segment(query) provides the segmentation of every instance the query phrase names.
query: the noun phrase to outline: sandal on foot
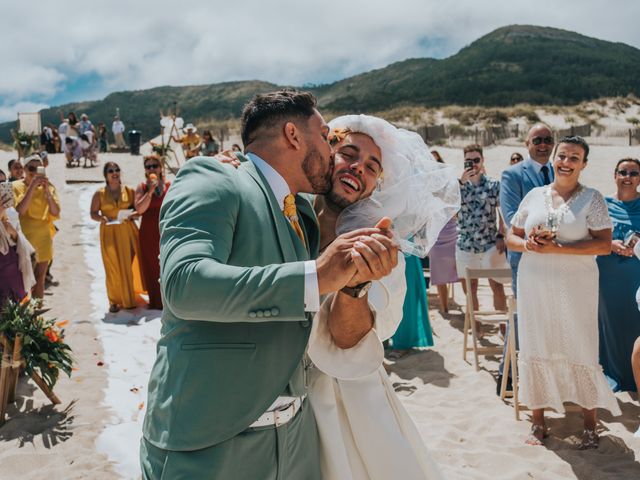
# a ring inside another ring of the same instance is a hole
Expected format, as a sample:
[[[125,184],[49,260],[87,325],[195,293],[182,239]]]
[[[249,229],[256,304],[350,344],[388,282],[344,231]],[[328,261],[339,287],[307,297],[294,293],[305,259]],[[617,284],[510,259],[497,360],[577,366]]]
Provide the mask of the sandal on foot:
[[[530,432],[526,440],[525,439],[525,444],[535,446],[544,446],[543,439],[549,437],[548,436],[548,429],[543,425],[533,424],[531,428]],[[542,439],[539,437],[541,433]]]
[[[599,437],[595,430],[596,429],[584,429],[581,442],[578,448],[580,450],[597,449],[599,444]]]

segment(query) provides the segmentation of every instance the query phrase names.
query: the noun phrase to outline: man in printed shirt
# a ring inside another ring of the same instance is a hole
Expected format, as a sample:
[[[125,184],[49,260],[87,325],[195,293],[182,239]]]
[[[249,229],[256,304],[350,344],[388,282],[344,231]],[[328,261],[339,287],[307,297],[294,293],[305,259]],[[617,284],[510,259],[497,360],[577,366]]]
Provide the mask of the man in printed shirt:
[[[463,279],[466,267],[473,268],[484,268],[487,256],[505,253],[504,228],[501,221],[498,229],[498,217],[500,181],[488,177],[484,172],[484,162],[482,146],[473,143],[464,148],[465,169],[460,179],[461,201],[461,208],[458,215],[458,238],[456,248],[456,263],[458,274]],[[494,309],[506,310],[506,302],[503,284],[488,279],[494,296]],[[477,295],[478,281],[472,280],[471,285],[474,309],[478,310],[478,299]],[[463,286],[466,292],[465,282]]]

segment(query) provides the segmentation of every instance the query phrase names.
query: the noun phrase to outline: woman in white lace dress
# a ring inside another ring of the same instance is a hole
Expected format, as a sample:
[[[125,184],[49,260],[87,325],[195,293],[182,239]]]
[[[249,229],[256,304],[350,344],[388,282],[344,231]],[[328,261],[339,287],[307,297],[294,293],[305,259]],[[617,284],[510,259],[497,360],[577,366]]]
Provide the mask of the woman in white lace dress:
[[[533,423],[527,443],[540,446],[548,433],[545,425],[544,407],[564,412],[564,402],[573,402],[583,408],[584,428],[580,448],[597,448],[596,408],[606,408],[614,415],[620,415],[620,409],[608,385],[598,360],[598,270],[594,256],[609,254],[611,248],[612,226],[604,199],[600,193],[579,183],[580,172],[586,167],[589,147],[581,137],[563,137],[558,143],[553,161],[555,181],[550,185],[533,189],[525,197],[512,221],[512,229],[508,236],[508,248],[524,253],[519,267],[518,290],[520,394],[522,402],[532,409]]]

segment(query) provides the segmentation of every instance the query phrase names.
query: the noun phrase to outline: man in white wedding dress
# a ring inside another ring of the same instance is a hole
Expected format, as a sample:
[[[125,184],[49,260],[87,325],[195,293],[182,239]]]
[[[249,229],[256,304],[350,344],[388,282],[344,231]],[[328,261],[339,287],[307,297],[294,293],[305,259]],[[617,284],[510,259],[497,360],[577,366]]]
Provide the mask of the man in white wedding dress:
[[[362,285],[326,296],[314,320],[308,351],[311,363],[309,398],[316,418],[320,439],[321,470],[324,480],[381,480],[400,476],[406,480],[443,478],[428,452],[416,427],[399,400],[382,365],[384,353],[382,341],[392,336],[401,320],[405,290],[404,257],[400,254],[399,265],[390,275],[377,282]],[[424,256],[434,243],[441,229],[457,210],[460,202],[458,184],[452,168],[436,163],[419,135],[395,127],[379,118],[362,115],[351,115],[330,121],[330,139],[334,156],[334,168],[331,191],[325,196],[316,196],[314,204],[321,231],[321,248],[326,248],[340,232],[351,231],[376,216],[393,218],[395,239],[406,252]],[[353,315],[351,305],[363,298],[371,308],[365,314]]]
[[[402,318],[402,308],[406,289],[403,254],[398,256],[398,266],[384,279],[374,273],[388,270],[357,254],[352,257],[359,271],[379,280],[372,283],[352,281],[350,286],[323,298],[321,308],[314,318],[308,350],[309,399],[316,418],[319,436],[321,472],[323,480],[386,480],[400,476],[405,480],[439,479],[443,478],[428,452],[416,427],[397,396],[382,365],[384,354],[382,342],[393,335]],[[436,240],[440,231],[460,208],[460,191],[453,167],[437,163],[430,154],[428,147],[417,134],[397,128],[382,119],[364,115],[348,115],[330,121],[330,140],[334,161],[330,193],[312,198],[320,229],[320,250],[325,249],[340,234],[386,217],[392,219],[394,238],[405,252],[424,257]],[[224,153],[216,157],[224,163],[234,163],[236,159]],[[375,250],[375,243],[368,241],[366,245]]]

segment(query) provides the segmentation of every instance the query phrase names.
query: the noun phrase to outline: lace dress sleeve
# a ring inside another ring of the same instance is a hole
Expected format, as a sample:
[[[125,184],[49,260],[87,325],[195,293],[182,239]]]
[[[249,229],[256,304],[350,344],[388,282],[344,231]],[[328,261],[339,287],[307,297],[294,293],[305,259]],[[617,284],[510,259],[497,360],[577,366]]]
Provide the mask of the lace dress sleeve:
[[[591,230],[597,231],[598,230],[612,229],[613,225],[608,212],[608,208],[603,196],[599,191],[593,189],[593,192],[589,206],[589,209],[587,215],[587,227]]]
[[[529,214],[529,206],[531,202],[531,198],[534,191],[534,189],[525,195],[519,206],[517,211],[514,215],[511,220],[511,225],[517,228],[524,229],[525,223]]]

